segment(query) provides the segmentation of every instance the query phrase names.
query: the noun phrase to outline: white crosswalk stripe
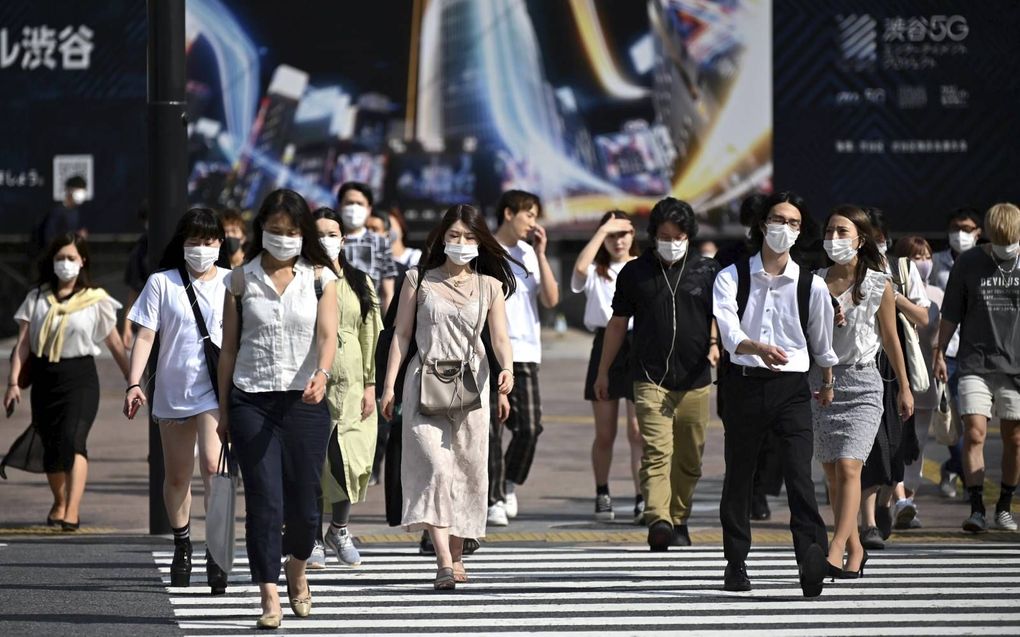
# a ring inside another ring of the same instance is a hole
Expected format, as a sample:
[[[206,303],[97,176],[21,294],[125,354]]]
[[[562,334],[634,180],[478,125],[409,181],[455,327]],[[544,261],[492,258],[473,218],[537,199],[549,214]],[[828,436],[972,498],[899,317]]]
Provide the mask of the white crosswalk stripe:
[[[362,550],[363,565],[353,569],[334,566],[308,574],[314,602],[310,618],[294,618],[284,599],[284,623],[275,634],[314,635],[405,635],[429,632],[462,635],[525,635],[567,633],[573,636],[640,635],[734,635],[899,635],[1020,634],[1020,544],[939,545],[899,546],[872,554],[862,579],[827,583],[820,599],[802,598],[791,548],[754,548],[746,563],[754,590],[748,593],[722,592],[723,554],[719,547],[694,547],[657,555],[636,547],[571,548],[488,545],[466,560],[471,581],[446,594],[432,591],[435,563],[407,548],[374,548]],[[199,559],[189,588],[167,588],[179,626],[187,636],[239,635],[254,631],[254,621],[260,612],[258,590],[248,579],[246,555],[240,550],[226,596],[210,597]],[[157,551],[153,557],[165,584],[169,583],[171,552]]]

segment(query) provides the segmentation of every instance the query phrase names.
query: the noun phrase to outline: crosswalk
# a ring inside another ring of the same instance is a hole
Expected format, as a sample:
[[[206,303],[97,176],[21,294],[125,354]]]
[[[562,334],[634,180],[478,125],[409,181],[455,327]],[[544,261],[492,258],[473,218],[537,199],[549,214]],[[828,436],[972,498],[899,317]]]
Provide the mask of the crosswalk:
[[[720,547],[695,547],[656,554],[634,547],[485,546],[466,561],[471,581],[446,594],[432,591],[435,563],[407,547],[362,549],[363,565],[353,569],[335,566],[308,574],[314,601],[312,616],[302,619],[294,617],[284,601],[284,622],[277,634],[310,636],[339,635],[405,635],[431,632],[460,635],[527,635],[565,633],[580,636],[677,634],[715,636],[739,634],[837,637],[844,635],[1020,635],[1020,544],[903,545],[871,555],[863,579],[828,583],[820,599],[802,598],[791,548],[755,548],[747,561],[753,589],[750,593],[727,593],[722,590],[723,555]],[[260,612],[258,589],[249,582],[246,557],[240,549],[226,596],[210,597],[201,568],[196,568],[191,588],[167,588],[179,627],[188,636],[242,635],[254,632],[254,621]],[[170,552],[158,551],[152,555],[165,584],[169,583]]]

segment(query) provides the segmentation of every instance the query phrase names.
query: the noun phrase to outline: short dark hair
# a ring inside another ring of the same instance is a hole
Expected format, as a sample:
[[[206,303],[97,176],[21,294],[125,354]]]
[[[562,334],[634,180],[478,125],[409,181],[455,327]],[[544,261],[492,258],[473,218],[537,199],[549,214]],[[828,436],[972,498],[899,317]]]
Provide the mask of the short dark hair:
[[[366,183],[354,181],[348,181],[341,185],[337,195],[338,206],[346,193],[351,190],[359,191],[366,199],[369,207],[373,207],[374,199],[371,187]]]
[[[247,235],[247,225],[243,213],[234,208],[228,208],[219,213],[219,218],[224,228],[228,226],[239,226]]]
[[[497,205],[497,225],[502,225],[504,218],[504,210],[509,209],[513,215],[522,211],[528,210],[534,206],[537,210],[537,217],[542,218],[542,208],[540,199],[536,194],[521,190],[508,190],[502,194]]]
[[[947,218],[947,225],[955,221],[967,219],[972,221],[979,228],[981,228],[983,223],[983,215],[981,211],[972,207],[960,207],[953,210]]]
[[[65,190],[78,189],[87,189],[87,184],[84,178],[80,175],[76,175],[69,178],[65,181]]]
[[[659,228],[663,223],[671,222],[678,226],[687,236],[689,241],[693,241],[697,237],[698,225],[696,215],[691,207],[687,202],[671,197],[666,197],[655,204],[650,213],[648,224],[648,235],[654,241]]]
[[[224,241],[224,229],[220,218],[212,209],[201,207],[196,207],[188,210],[179,220],[173,236],[168,243],[158,266],[158,271],[173,270],[179,269],[185,265],[185,261],[183,253],[185,241],[189,239],[208,239]]]

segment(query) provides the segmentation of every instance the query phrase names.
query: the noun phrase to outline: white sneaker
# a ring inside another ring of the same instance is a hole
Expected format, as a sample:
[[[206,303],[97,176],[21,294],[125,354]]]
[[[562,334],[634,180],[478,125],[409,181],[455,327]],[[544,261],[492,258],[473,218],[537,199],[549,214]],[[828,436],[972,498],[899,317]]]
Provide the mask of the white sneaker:
[[[1010,511],[997,511],[993,525],[993,528],[1011,531],[1018,531],[1018,525]]]
[[[358,566],[361,562],[360,555],[355,546],[351,535],[347,527],[335,528],[331,525],[329,530],[325,536],[325,543],[330,549],[336,553],[338,560],[341,565],[352,566]]]
[[[321,570],[326,568],[326,561],[324,545],[318,541],[316,541],[311,554],[307,560],[306,564],[306,568],[310,570]]]
[[[508,526],[509,522],[505,506],[503,502],[498,502],[488,508],[487,523],[491,526]]]
[[[912,500],[913,499],[903,499],[898,501],[894,504],[892,515],[894,522],[894,528],[899,529],[906,529],[910,528],[910,522],[917,516],[917,509]]]
[[[516,518],[518,514],[518,501],[515,493],[507,493],[504,505],[505,513],[507,518],[512,519]]]

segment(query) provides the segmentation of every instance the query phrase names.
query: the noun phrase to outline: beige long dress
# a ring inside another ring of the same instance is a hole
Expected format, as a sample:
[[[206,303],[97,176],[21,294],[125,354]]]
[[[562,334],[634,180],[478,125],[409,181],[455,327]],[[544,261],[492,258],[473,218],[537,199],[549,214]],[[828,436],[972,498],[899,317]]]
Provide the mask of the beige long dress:
[[[449,528],[452,536],[478,538],[485,536],[488,482],[487,465],[489,424],[489,370],[480,336],[475,336],[479,310],[478,293],[481,296],[482,327],[495,295],[503,293],[499,281],[489,276],[470,276],[459,286],[454,285],[439,267],[426,272],[422,286],[417,295],[416,341],[420,352],[409,363],[405,379],[403,408],[401,481],[403,494],[402,524],[409,531],[419,531],[427,525]],[[481,395],[482,408],[453,416],[425,416],[419,413],[421,360],[462,359],[468,355]],[[417,290],[417,270],[407,272],[407,283]]]

